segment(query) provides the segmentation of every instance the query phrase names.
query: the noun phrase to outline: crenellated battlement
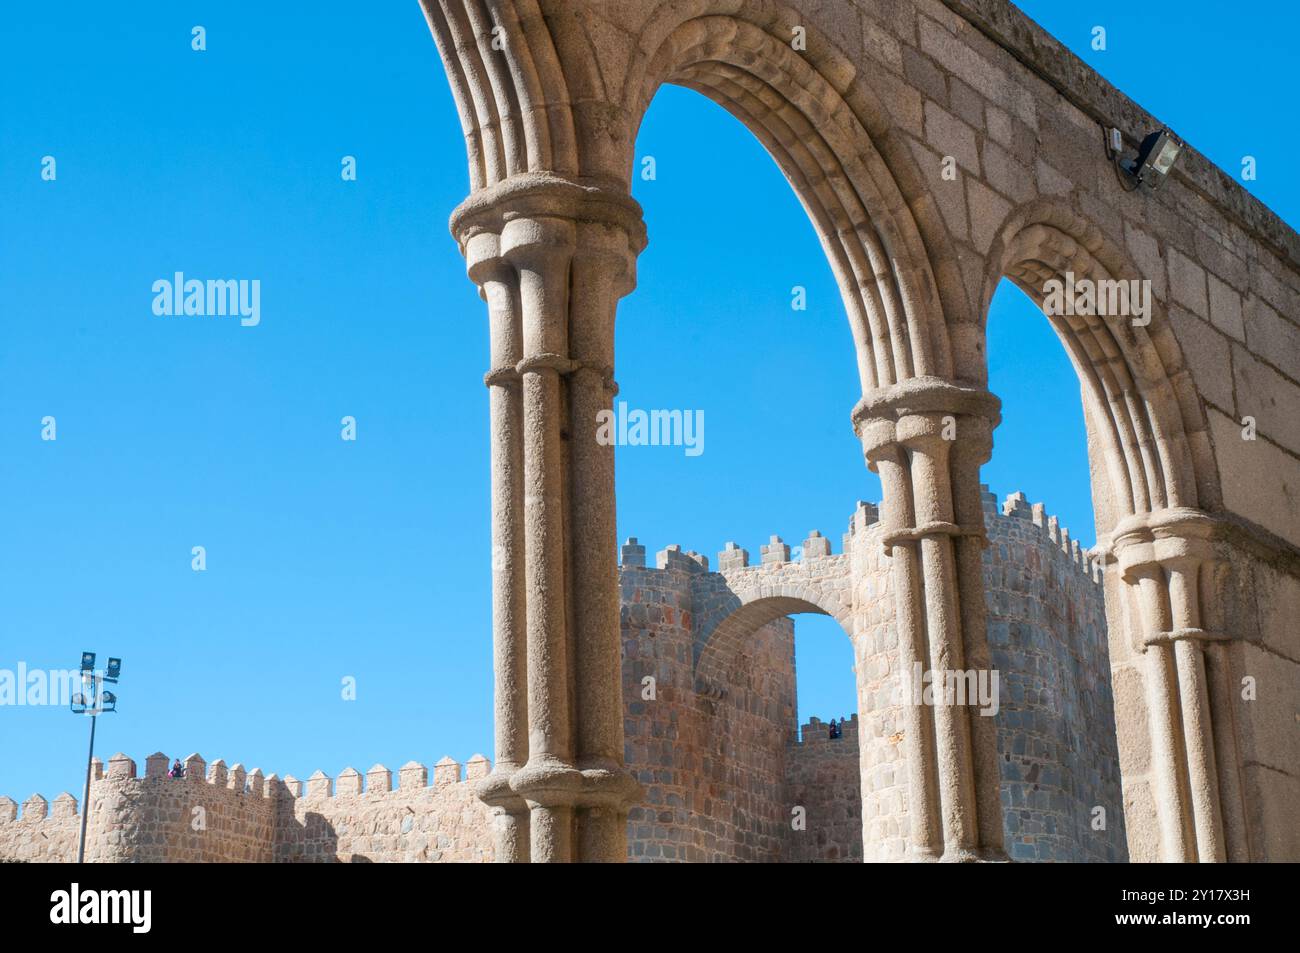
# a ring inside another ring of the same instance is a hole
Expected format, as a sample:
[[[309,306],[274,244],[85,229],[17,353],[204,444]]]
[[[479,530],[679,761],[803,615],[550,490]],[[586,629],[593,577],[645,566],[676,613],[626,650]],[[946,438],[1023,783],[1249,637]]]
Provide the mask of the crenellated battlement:
[[[0,825],[11,823],[37,823],[45,820],[79,816],[78,800],[68,792],[63,792],[51,804],[41,794],[34,794],[21,804],[21,810],[18,803],[8,796],[0,796]]]
[[[818,530],[813,529],[798,547],[792,547],[778,535],[773,534],[759,548],[759,563],[751,564],[751,552],[732,541],[727,541],[717,556],[717,573],[728,574],[742,569],[774,568],[788,564],[850,553],[857,539],[879,524],[879,505],[859,500],[842,539],[842,548],[839,554],[833,552],[831,541]],[[988,532],[991,537],[999,535],[999,531],[1018,524],[1007,521],[1024,521],[1038,528],[1060,553],[1063,561],[1073,564],[1081,573],[1099,584],[1102,577],[1102,564],[1070,537],[1070,530],[1061,526],[1056,516],[1048,515],[1043,503],[1030,503],[1022,491],[1011,492],[1001,504],[986,484],[980,487]],[[657,553],[654,567],[646,567],[646,546],[631,536],[621,547],[621,568],[691,573],[709,573],[710,559],[698,552],[684,550],[680,544],[672,544]]]
[[[1059,552],[1063,561],[1072,564],[1079,572],[1098,584],[1102,582],[1102,563],[1081,547],[1077,540],[1071,538],[1070,530],[1061,526],[1056,516],[1047,514],[1044,503],[1031,503],[1022,491],[1011,492],[999,506],[996,495],[990,491],[987,485],[980,485],[986,519],[1026,521],[1039,529],[1043,537],[1052,543]],[[990,521],[990,536],[995,534],[998,523]]]
[[[772,534],[759,548],[760,562],[752,565],[750,551],[741,547],[733,541],[726,542],[723,549],[717,553],[717,572],[724,574],[738,570],[780,566],[793,562],[800,562],[846,554],[833,552],[831,540],[814,528],[798,547],[791,547],[780,535]],[[646,547],[635,537],[630,537],[621,548],[621,568],[626,569],[640,569],[650,571],[670,571],[690,573],[708,573],[710,569],[710,558],[695,551],[684,551],[680,544],[672,544],[656,553],[656,565],[652,568],[645,565]],[[869,512],[873,523],[875,507],[864,503],[860,512],[865,516]],[[844,537],[846,550],[853,535],[853,522],[850,531]]]
[[[412,761],[399,768],[396,789],[390,769],[377,763],[364,774],[349,766],[332,778],[318,769],[304,782],[217,759],[209,764],[197,752],[183,759],[184,777],[171,777],[169,756],[157,751],[145,759],[143,774],[131,757],[119,752],[105,765],[97,759],[91,765],[91,807],[87,836],[87,859],[99,861],[196,862],[243,861],[333,861],[360,855],[376,860],[486,860],[491,850],[487,810],[473,793],[476,783],[491,772],[490,760],[478,753],[462,764],[446,756],[431,766]],[[12,798],[0,797],[0,859],[67,862],[74,859],[80,826],[77,799],[65,792],[51,803],[37,793],[19,806]]]
[[[207,789],[222,790],[266,800],[281,798],[361,797],[392,792],[392,772],[381,764],[373,765],[364,775],[351,767],[344,768],[335,779],[318,770],[308,777],[305,783],[292,776],[264,775],[261,769],[246,770],[239,762],[229,768],[221,758],[208,765],[200,754],[194,753],[183,760],[185,775],[179,779],[170,776],[171,759],[160,751],[145,758],[145,773],[139,776],[136,762],[121,752],[110,758],[107,773],[99,758],[92,761],[92,796],[99,792],[103,782],[142,784],[161,780],[176,785],[202,785]],[[79,816],[78,799],[66,791],[51,802],[35,793],[20,805],[9,796],[0,796],[0,824]],[[445,756],[432,766],[432,787],[475,782],[491,773],[491,761],[481,754],[475,754],[463,764]],[[409,761],[400,768],[398,790],[407,791],[429,787],[429,769],[419,762]]]
[[[878,506],[859,500],[837,550],[828,534],[812,529],[797,543],[774,534],[751,549],[729,540],[713,559],[675,543],[658,551],[649,566],[646,546],[633,537],[620,548],[627,761],[650,793],[628,819],[633,859],[861,859],[864,802],[872,805],[873,837],[897,838],[898,734],[889,707],[837,720],[838,738],[820,718],[798,726],[792,613],[819,612],[836,618],[859,650],[888,643],[869,634],[888,628],[894,611],[890,557]],[[102,862],[209,862],[482,861],[492,858],[492,813],[475,792],[493,767],[487,757],[343,768],[333,774],[317,769],[303,779],[191,753],[181,759],[184,777],[170,777],[174,758],[156,751],[139,763],[123,753],[93,763],[86,859]],[[984,487],[983,502],[989,541],[984,564],[992,660],[1001,677],[1002,782],[1017,800],[1006,823],[1074,831],[1081,815],[1071,805],[1115,802],[1113,777],[1084,773],[1073,753],[1043,748],[1042,739],[1082,736],[1108,702],[1102,595],[1084,581],[1099,580],[1099,571],[1053,515],[1018,492],[1001,501]],[[0,859],[69,861],[75,854],[80,823],[77,799],[66,793],[54,800],[0,798]],[[1080,856],[1079,839],[1039,832],[1037,842],[1015,848],[1026,856],[1067,860]],[[1075,702],[1058,709],[1042,702],[1043,671],[1068,671],[1064,686],[1084,686]],[[1069,797],[1057,783],[1053,803],[1043,801],[1043,763],[1075,772]],[[865,654],[855,664],[879,680],[894,670],[887,658]],[[795,837],[786,819],[792,805],[802,808],[816,837]],[[729,759],[744,767],[701,792],[708,769]],[[727,751],[738,731],[748,741],[743,762]],[[655,675],[657,698],[650,705],[644,695],[646,674]],[[869,686],[872,697],[885,698],[884,680]],[[1024,736],[1035,743],[1017,749],[1014,738]]]
[[[413,791],[430,787],[430,775],[428,767],[420,762],[409,761],[398,770],[398,786],[393,788],[393,772],[382,764],[375,764],[364,774],[351,767],[344,768],[334,779],[318,769],[303,782],[287,775],[283,784],[289,796],[309,799],[359,797],[390,794],[396,791]],[[457,784],[472,783],[488,775],[491,770],[491,761],[481,754],[476,754],[463,764],[445,756],[432,766],[432,787],[437,788]]]
[[[858,715],[855,711],[849,716],[835,719],[841,735],[836,738],[830,738],[830,722],[823,722],[813,715],[807,723],[800,726],[799,739],[791,743],[800,747],[808,745],[832,745],[843,741],[852,743],[847,747],[852,747],[855,752],[858,733]]]

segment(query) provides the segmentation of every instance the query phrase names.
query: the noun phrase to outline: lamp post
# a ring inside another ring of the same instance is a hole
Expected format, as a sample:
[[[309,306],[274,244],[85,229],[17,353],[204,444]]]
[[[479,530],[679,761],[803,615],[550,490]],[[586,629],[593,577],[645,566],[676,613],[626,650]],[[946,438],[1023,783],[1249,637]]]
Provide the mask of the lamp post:
[[[89,698],[85,691],[72,695],[70,707],[73,713],[90,716],[91,723],[90,740],[82,804],[77,863],[83,863],[84,859],[88,817],[90,809],[90,792],[96,723],[98,714],[116,711],[117,698],[114,692],[103,689],[103,682],[116,684],[120,676],[121,659],[110,657],[105,672],[101,674],[95,670],[96,653],[83,652],[81,658],[81,672],[83,688],[89,691]]]

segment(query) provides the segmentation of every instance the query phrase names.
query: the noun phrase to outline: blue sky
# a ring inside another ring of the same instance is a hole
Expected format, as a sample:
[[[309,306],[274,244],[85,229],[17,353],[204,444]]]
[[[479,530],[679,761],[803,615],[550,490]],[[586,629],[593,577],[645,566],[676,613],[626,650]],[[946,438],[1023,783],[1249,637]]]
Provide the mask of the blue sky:
[[[73,668],[82,648],[125,658],[120,711],[102,723],[98,752],[200,754],[302,778],[315,771],[492,753],[485,313],[445,225],[468,185],[458,120],[419,6],[412,0],[321,17],[319,4],[137,2],[126,7],[21,5],[8,12],[0,43],[0,445],[0,668]],[[880,498],[847,420],[858,393],[850,339],[836,288],[808,221],[775,166],[741,125],[694,92],[664,89],[642,127],[637,153],[656,156],[657,180],[636,182],[652,242],[639,261],[640,285],[619,312],[619,395],[633,407],[704,409],[707,452],[688,458],[680,448],[619,448],[619,529],[656,551],[673,542],[713,555],[731,539],[753,552],[774,532],[796,545],[814,527],[838,543],[855,500]],[[1287,166],[1298,133],[1285,117],[1293,78],[1286,64],[1300,15],[1288,4],[1255,4],[1225,18],[1217,4],[1186,3],[1177,19],[1129,4],[1024,2],[1023,9],[1231,174],[1245,153],[1258,157],[1259,179],[1247,186],[1291,222],[1300,199]],[[991,386],[1006,406],[985,480],[1001,495],[1021,487],[1088,544],[1093,538],[1077,380],[1045,321],[1016,290],[1003,287],[990,318]],[[0,708],[0,794],[80,792],[86,724],[58,707]],[[849,642],[831,621],[799,617],[800,715],[838,716],[855,707]],[[261,279],[261,324],[154,317],[150,286],[173,274]],[[1092,25],[1108,27],[1108,51],[1089,50]],[[357,182],[340,180],[341,156],[357,156]],[[358,419],[358,441],[338,439],[343,415]],[[790,310],[791,286],[807,287],[808,310]],[[208,50],[190,50],[192,25],[206,26]],[[56,417],[58,441],[40,441],[40,420]],[[207,548],[207,572],[189,568],[194,545]],[[57,180],[40,179],[44,155],[56,157]],[[356,678],[357,700],[341,700],[343,678]]]

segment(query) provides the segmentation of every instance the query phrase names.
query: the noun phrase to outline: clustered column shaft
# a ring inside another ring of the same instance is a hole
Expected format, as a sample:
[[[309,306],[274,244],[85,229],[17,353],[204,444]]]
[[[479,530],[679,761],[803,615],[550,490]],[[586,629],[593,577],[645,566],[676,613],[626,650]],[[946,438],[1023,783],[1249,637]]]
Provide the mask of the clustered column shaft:
[[[614,449],[597,441],[599,413],[610,408],[616,388],[612,377],[616,302],[634,286],[635,258],[646,242],[639,208],[626,193],[544,174],[526,174],[474,194],[453,214],[452,227],[489,307],[492,367],[485,379],[491,390],[494,641],[497,766],[479,790],[496,815],[498,861],[621,861],[626,855],[626,817],[640,789],[624,768],[614,489]]]
[[[979,717],[970,698],[956,705],[943,692],[946,675],[972,669],[987,673],[990,667],[982,577],[983,515],[979,497],[978,470],[991,451],[990,431],[997,421],[998,401],[991,394],[924,377],[868,395],[853,414],[869,466],[880,474],[883,488],[884,548],[892,556],[901,677],[907,689],[903,717],[909,779],[911,829],[908,852],[917,859],[969,860],[1002,858],[1002,831],[995,729],[990,718]],[[928,670],[936,688],[933,705],[927,705],[911,691],[916,671]]]
[[[1112,535],[1111,553],[1127,586],[1132,645],[1143,657],[1148,722],[1160,831],[1160,860],[1179,862],[1249,860],[1232,714],[1226,633],[1221,630],[1223,565],[1214,548],[1215,520],[1196,510],[1172,508],[1123,520]]]
[[[509,790],[509,777],[527,761],[528,712],[524,693],[527,679],[524,626],[526,617],[524,600],[522,410],[519,376],[516,369],[523,350],[515,278],[500,256],[498,237],[484,232],[471,241],[472,275],[488,305],[492,370],[484,378],[490,389],[490,448],[492,531],[494,693],[496,701],[495,738],[496,766],[483,788],[486,802],[494,806],[497,838],[496,857],[499,862],[526,861],[529,857],[528,813],[523,801]]]

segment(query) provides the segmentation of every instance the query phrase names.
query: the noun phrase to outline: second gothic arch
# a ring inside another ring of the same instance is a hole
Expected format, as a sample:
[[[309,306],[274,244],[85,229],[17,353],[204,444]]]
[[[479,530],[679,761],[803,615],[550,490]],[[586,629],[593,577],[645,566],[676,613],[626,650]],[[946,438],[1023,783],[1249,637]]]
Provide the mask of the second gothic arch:
[[[625,95],[637,124],[661,84],[671,83],[694,89],[727,109],[753,132],[786,175],[814,225],[838,283],[854,338],[861,385],[865,393],[917,377],[951,377],[955,371],[939,281],[952,276],[937,274],[901,182],[920,180],[913,170],[901,181],[896,167],[911,165],[897,149],[884,153],[879,145],[889,138],[885,110],[862,83],[852,83],[856,71],[829,43],[813,42],[820,56],[792,50],[787,18],[776,11],[764,24],[729,15],[700,15],[675,22],[654,22],[643,35],[640,49],[653,50],[631,68]]]
[[[1164,300],[1152,293],[1151,312],[1143,322],[1115,316],[1047,315],[1081,381],[1088,427],[1104,451],[1104,466],[1110,482],[1104,512],[1099,514],[1099,531],[1107,531],[1122,519],[1170,507],[1196,507],[1217,496],[1217,483],[1208,451],[1207,424],[1177,339],[1170,329]],[[1146,278],[1129,257],[1091,221],[1062,201],[1039,199],[1014,210],[999,229],[989,254],[980,297],[981,330],[997,284],[1005,275],[1043,309],[1048,280],[1142,281]]]

